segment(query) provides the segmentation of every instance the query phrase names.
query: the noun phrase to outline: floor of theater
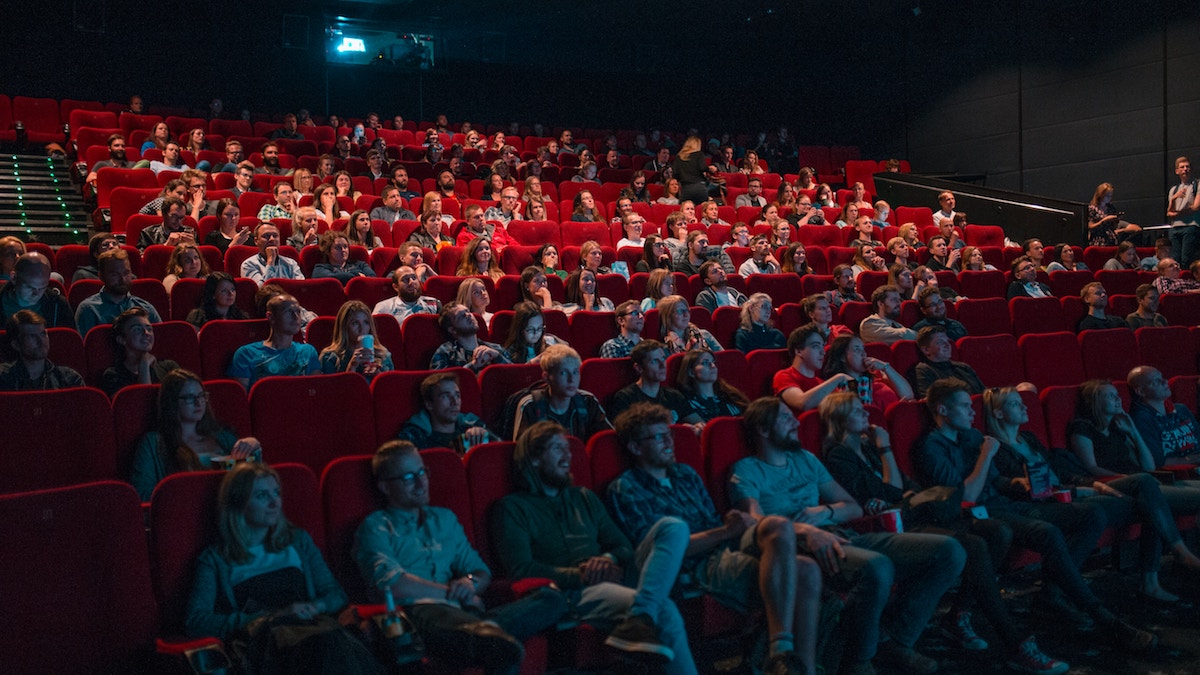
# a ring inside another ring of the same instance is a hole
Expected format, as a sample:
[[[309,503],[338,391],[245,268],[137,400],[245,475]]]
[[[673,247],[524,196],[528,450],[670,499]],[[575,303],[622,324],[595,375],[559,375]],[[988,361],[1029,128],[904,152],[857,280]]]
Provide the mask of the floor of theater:
[[[1107,557],[1094,556],[1085,575],[1094,591],[1110,609],[1134,625],[1154,631],[1159,637],[1159,646],[1147,655],[1132,655],[1111,644],[1095,629],[1084,632],[1030,606],[1031,597],[1038,591],[1040,576],[1036,571],[1004,576],[1002,583],[1007,605],[1018,625],[1037,636],[1038,643],[1045,653],[1068,662],[1071,666],[1070,675],[1111,674],[1176,675],[1200,673],[1200,582],[1200,574],[1172,568],[1170,561],[1165,561],[1161,579],[1163,587],[1182,598],[1178,604],[1170,605],[1144,600],[1137,591],[1140,577],[1128,563],[1124,571],[1118,572],[1105,564]],[[941,673],[954,674],[997,673],[1014,672],[1005,666],[1007,656],[995,647],[999,642],[985,620],[976,613],[974,623],[977,631],[994,646],[983,652],[968,652],[952,646],[933,623],[928,627],[917,646],[922,652],[940,662]],[[737,646],[721,639],[692,645],[701,672],[749,673],[733,654],[737,652]],[[901,675],[902,671],[876,666],[881,675]],[[1137,551],[1126,551],[1128,557]]]

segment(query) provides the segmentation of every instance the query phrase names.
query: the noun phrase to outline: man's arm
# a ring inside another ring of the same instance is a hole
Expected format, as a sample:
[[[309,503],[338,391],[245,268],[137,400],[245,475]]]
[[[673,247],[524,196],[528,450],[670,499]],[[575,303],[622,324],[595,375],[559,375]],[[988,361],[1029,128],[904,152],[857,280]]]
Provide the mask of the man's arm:
[[[521,512],[524,507],[514,504],[514,499],[506,498],[497,503],[496,511],[491,521],[492,537],[500,563],[507,575],[514,579],[537,577],[550,578],[563,589],[573,589],[582,587],[582,570],[578,567],[557,567],[539,562],[533,559],[530,524]]]
[[[815,408],[824,397],[836,390],[838,386],[853,379],[845,373],[837,373],[817,386],[811,388],[806,391],[797,386],[789,387],[778,393],[780,397],[793,411],[803,411]]]

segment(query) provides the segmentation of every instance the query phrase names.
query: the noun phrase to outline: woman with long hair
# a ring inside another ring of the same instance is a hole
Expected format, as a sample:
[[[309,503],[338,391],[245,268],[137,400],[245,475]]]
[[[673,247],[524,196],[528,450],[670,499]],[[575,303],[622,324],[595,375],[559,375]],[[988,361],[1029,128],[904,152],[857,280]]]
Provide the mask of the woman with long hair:
[[[342,305],[335,319],[331,344],[322,350],[319,356],[323,373],[358,372],[369,381],[380,372],[393,370],[394,366],[390,352],[379,341],[375,322],[370,307],[358,300],[350,300]]]
[[[591,192],[586,189],[576,194],[573,200],[573,212],[570,220],[574,222],[604,222],[604,219],[597,208],[595,200]]]
[[[797,196],[793,186],[785,181],[781,183],[777,191],[776,197],[773,203],[778,207],[781,213],[786,209],[790,209],[794,211],[797,205]]]
[[[561,279],[565,280],[568,275],[566,271],[560,268],[560,257],[557,245],[547,242],[538,249],[534,256],[535,263],[541,266],[545,274],[549,275],[553,274]]]
[[[322,255],[323,261],[315,265],[312,276],[316,278],[334,278],[344,285],[354,278],[359,277],[375,277],[374,271],[364,260],[350,260],[350,244],[347,234],[340,230],[330,230],[321,235],[318,245]]]
[[[313,194],[314,182],[314,178],[312,173],[309,169],[303,168],[297,168],[292,175],[292,181],[294,192],[294,197],[298,203],[301,196]]]
[[[859,207],[853,202],[847,202],[842,208],[839,218],[834,224],[839,228],[845,228],[851,226],[857,220],[859,213]]]
[[[1055,261],[1046,266],[1047,272],[1064,271],[1088,271],[1086,264],[1076,258],[1074,247],[1066,243],[1060,243],[1055,245],[1054,249],[1055,253]]]
[[[292,234],[287,240],[287,244],[298,250],[306,246],[318,245],[319,241],[319,221],[317,210],[312,207],[302,207],[295,210],[292,216]]]
[[[773,309],[771,296],[765,293],[760,292],[752,294],[742,306],[740,316],[740,326],[735,333],[734,338],[735,348],[745,353],[758,349],[781,349],[786,347],[786,338],[780,330],[774,328],[772,314]]]
[[[663,193],[656,201],[656,203],[667,205],[679,205],[682,188],[678,179],[674,178],[670,178],[665,182]]]
[[[996,271],[995,267],[985,261],[982,250],[978,246],[966,245],[962,250],[962,271]]]
[[[816,190],[816,197],[814,200],[814,208],[835,207],[837,206],[831,186],[826,183],[820,183]]]
[[[1103,269],[1108,270],[1135,270],[1140,269],[1140,259],[1134,243],[1130,241],[1124,241],[1117,245],[1117,249],[1111,258],[1104,263]]]
[[[545,309],[554,309],[554,303],[549,288],[547,287],[546,274],[540,267],[531,265],[525,268],[522,272],[520,280],[520,287],[523,301],[531,301]]]
[[[548,220],[548,212],[544,200],[534,197],[530,197],[525,205],[523,213],[524,219],[530,221],[544,221]]]
[[[670,165],[674,176],[681,184],[680,200],[701,203],[708,199],[708,191],[706,179],[707,167],[701,139],[696,136],[688,136]]]
[[[518,364],[537,363],[541,354],[547,346],[558,344],[566,344],[563,340],[545,331],[545,321],[542,308],[536,303],[523,300],[514,307],[514,318],[504,345],[505,352],[513,362]]]
[[[1092,246],[1109,246],[1118,245],[1119,235],[1140,232],[1141,227],[1123,220],[1124,213],[1119,211],[1111,203],[1114,190],[1112,184],[1106,182],[1098,185],[1088,206],[1087,211],[1088,244]]]
[[[864,244],[857,247],[853,260],[852,269],[855,279],[863,272],[868,271],[885,271],[888,269],[886,261],[876,253],[875,246],[868,244]]]
[[[228,455],[236,459],[244,459],[261,454],[261,444],[253,436],[240,439],[213,416],[202,381],[199,376],[187,370],[177,369],[163,376],[157,399],[156,429],[148,432],[138,441],[131,468],[130,481],[143,501],[148,501],[156,485],[167,476],[178,472],[207,470],[214,467],[212,462],[214,458]]]
[[[757,152],[753,150],[747,150],[741,162],[740,170],[742,174],[753,175],[760,175],[766,173],[765,169],[761,165]]]
[[[503,191],[506,186],[503,176],[494,172],[488,175],[487,183],[485,187],[484,198],[497,203],[501,201]]]
[[[233,276],[224,272],[213,272],[205,279],[205,285],[196,307],[187,314],[186,320],[198,329],[209,321],[226,319],[231,320],[242,320],[251,318],[236,305],[237,291],[236,282]]]
[[[656,268],[650,272],[647,280],[645,294],[640,306],[643,311],[655,308],[662,299],[670,296],[675,295],[675,284],[672,270],[665,268]]]
[[[806,251],[804,244],[799,241],[795,241],[788,244],[781,261],[781,273],[792,273],[802,276],[813,273],[807,262]]]
[[[165,149],[167,143],[174,140],[173,135],[165,122],[158,122],[153,127],[147,139],[142,145],[139,152],[144,155],[148,150],[155,149],[161,150]]]
[[[365,210],[359,209],[350,214],[344,232],[351,246],[362,246],[369,251],[383,246],[382,240],[374,234],[369,213]]]
[[[692,411],[706,423],[718,416],[740,416],[749,403],[746,396],[719,376],[716,359],[712,352],[707,350],[692,350],[684,353],[676,381],[677,387],[684,396]]]
[[[210,149],[206,139],[206,131],[202,128],[197,127],[190,130],[182,144],[182,150],[190,151],[195,159],[196,157],[195,168],[201,171],[208,172],[211,168],[211,163],[206,160],[198,160],[199,152]]]
[[[522,200],[527,203],[534,199],[544,202],[547,197],[543,192],[541,179],[536,176],[530,176],[524,179],[524,188],[522,196]],[[535,161],[530,164],[537,164]]]
[[[240,209],[236,200],[231,198],[224,198],[218,201],[215,214],[217,222],[217,227],[208,233],[203,244],[217,247],[224,254],[231,245],[245,245],[251,238],[251,230],[249,226],[239,228],[240,214]]]
[[[562,311],[569,315],[576,311],[613,312],[615,308],[612,300],[598,295],[596,274],[590,268],[582,267],[568,275],[565,286],[565,302],[562,306]]]
[[[802,301],[802,311],[814,326],[827,344],[836,336],[852,334],[852,329],[845,324],[833,324],[834,311],[828,295],[824,293],[816,293],[805,297]]]
[[[580,250],[580,267],[589,270],[595,275],[612,273],[610,268],[602,264],[603,260],[603,252],[602,248],[598,242],[594,240],[588,240],[583,243]]]
[[[674,268],[670,250],[662,237],[657,234],[650,234],[645,236],[644,240],[642,257],[635,266],[635,272],[650,272],[656,269],[665,269],[670,271]]]
[[[190,278],[201,279],[207,277],[211,272],[211,268],[196,244],[191,242],[185,242],[177,245],[173,250],[166,266],[166,273],[163,280],[163,286],[169,295],[173,287],[180,278]]]
[[[669,295],[658,302],[661,337],[668,355],[696,349],[714,351],[720,351],[724,349],[710,332],[700,328],[691,322],[690,308],[686,299],[678,295]]]
[[[347,596],[333,576],[309,534],[286,521],[279,474],[266,465],[251,462],[237,465],[222,478],[217,498],[217,542],[200,554],[185,619],[185,631],[189,637],[214,636],[224,640],[243,640],[244,648],[231,651],[243,672],[260,672],[268,661],[281,672],[376,673],[382,670],[363,643],[341,627],[334,616],[349,603]]]
[[[855,384],[855,391],[866,405],[873,405],[883,410],[898,400],[911,400],[915,397],[911,385],[890,363],[867,355],[864,343],[857,335],[840,335],[829,342],[821,373],[823,378],[828,379],[839,373],[847,374]]]
[[[899,291],[902,300],[917,300],[917,291],[912,270],[904,264],[898,263],[893,263],[888,269],[889,274],[887,284],[896,287]]]
[[[332,224],[336,220],[347,216],[346,212],[340,208],[337,191],[333,184],[320,184],[314,189],[312,206],[317,210],[318,216],[328,224]]]
[[[335,195],[339,197],[350,197],[355,203],[362,194],[354,189],[352,176],[348,171],[342,170],[335,173],[333,184],[335,188]]]
[[[489,325],[495,313],[488,311],[490,295],[483,280],[477,277],[469,277],[460,283],[456,297],[456,302],[466,307],[473,313],[481,317],[485,325]]]
[[[989,646],[973,629],[969,608],[973,603],[987,619],[1010,654],[1009,665],[1024,672],[1062,674],[1070,668],[1068,664],[1052,659],[1041,652],[1033,636],[1024,637],[1004,606],[993,561],[1007,552],[1011,532],[1003,525],[992,524],[993,534],[987,537],[972,532],[969,525],[961,519],[954,522],[940,522],[904,505],[905,500],[915,489],[915,484],[901,472],[890,446],[890,437],[886,429],[870,424],[869,415],[858,396],[852,392],[836,391],[826,396],[819,405],[819,414],[827,433],[823,442],[822,455],[831,476],[861,505],[866,514],[875,515],[894,508],[908,511],[902,526],[906,532],[952,536],[961,544],[966,552],[966,561],[961,577],[962,587],[943,623],[943,629],[967,650],[984,650]],[[990,544],[998,549],[993,556]]]
[[[455,273],[456,276],[473,276],[478,275],[487,276],[495,282],[505,275],[496,258],[493,253],[489,240],[481,236],[470,240],[464,249],[461,259]]]
[[[111,398],[122,388],[136,384],[156,384],[168,373],[180,367],[174,360],[158,360],[152,352],[155,344],[154,329],[146,311],[140,307],[134,306],[117,316],[112,326],[111,339],[115,359],[113,365],[104,371],[101,380],[101,387]]]

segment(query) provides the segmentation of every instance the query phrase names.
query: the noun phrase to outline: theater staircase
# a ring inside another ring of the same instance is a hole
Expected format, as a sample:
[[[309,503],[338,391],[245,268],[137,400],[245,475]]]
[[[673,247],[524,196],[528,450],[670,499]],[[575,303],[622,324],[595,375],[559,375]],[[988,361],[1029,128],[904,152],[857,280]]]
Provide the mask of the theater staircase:
[[[72,184],[70,177],[70,163],[65,160],[54,160],[46,156],[6,154],[0,155],[0,236],[14,235],[25,241],[41,242],[54,246],[71,243],[86,243],[88,236],[88,212],[77,186]]]

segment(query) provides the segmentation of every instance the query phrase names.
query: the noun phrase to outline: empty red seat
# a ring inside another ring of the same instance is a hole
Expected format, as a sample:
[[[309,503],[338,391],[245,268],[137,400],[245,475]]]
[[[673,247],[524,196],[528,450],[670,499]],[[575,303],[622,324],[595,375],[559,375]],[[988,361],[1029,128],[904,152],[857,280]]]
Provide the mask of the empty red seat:
[[[1042,298],[1016,297],[1009,300],[1009,307],[1012,318],[1014,335],[1020,336],[1028,334],[1049,333],[1067,330],[1073,330],[1075,326],[1067,326],[1063,317],[1062,306],[1059,299],[1054,297]]]
[[[955,304],[957,319],[964,325],[969,335],[976,336],[1003,334],[1011,335],[1013,331],[1008,302],[1002,297],[975,298],[967,296]]]
[[[748,376],[744,392],[751,400],[764,396],[772,394],[772,382],[775,374],[780,370],[789,366],[791,361],[787,349],[765,349],[753,351],[746,355]]]
[[[1137,329],[1135,335],[1138,346],[1139,364],[1156,367],[1167,378],[1197,374],[1195,343],[1185,326],[1169,326],[1160,328],[1147,327]]]
[[[9,451],[0,453],[0,493],[33,490],[116,478],[116,457],[111,408],[107,398],[99,389],[75,388],[62,390],[31,392],[0,392],[0,419],[7,420],[4,445]]]
[[[1084,330],[1077,337],[1087,379],[1124,380],[1130,371],[1138,365],[1138,352],[1137,343],[1133,332],[1125,328],[1103,330]]]
[[[1007,288],[1004,273],[998,270],[977,271],[969,270],[958,274],[959,286],[963,295],[973,299],[996,298],[1006,298]]]
[[[355,372],[297,377],[268,377],[256,382],[250,391],[249,400],[255,435],[263,445],[265,455],[275,462],[295,462],[304,464],[318,474],[332,459],[340,456],[372,453],[375,449],[374,424],[371,395],[365,378]]]
[[[1018,339],[1027,380],[1037,386],[1039,390],[1049,386],[1078,384],[1086,378],[1083,362],[1075,334],[1063,331],[1059,332],[1025,334]]]
[[[1200,294],[1167,294],[1161,296],[1160,301],[1159,312],[1166,317],[1171,325],[1182,326],[1192,326],[1200,324]]]
[[[584,361],[581,367],[579,385],[581,390],[585,390],[591,393],[598,399],[602,406],[607,406],[612,394],[636,380],[637,376],[630,359],[627,357],[611,359],[595,358]]]
[[[30,145],[42,145],[50,143],[64,143],[65,139],[58,100],[51,98],[34,98],[22,96],[14,96],[12,102],[13,120],[23,122]]]
[[[1013,386],[1026,380],[1020,349],[1016,338],[1010,334],[1000,334],[981,336],[970,335],[959,339],[957,345],[960,360],[972,366],[985,386]]]

